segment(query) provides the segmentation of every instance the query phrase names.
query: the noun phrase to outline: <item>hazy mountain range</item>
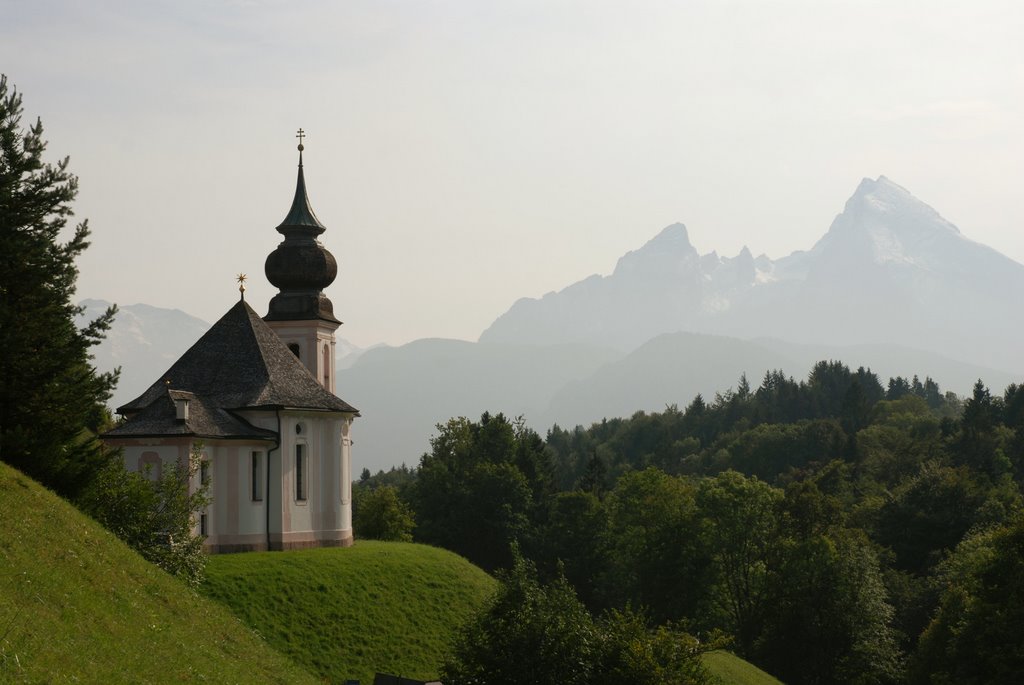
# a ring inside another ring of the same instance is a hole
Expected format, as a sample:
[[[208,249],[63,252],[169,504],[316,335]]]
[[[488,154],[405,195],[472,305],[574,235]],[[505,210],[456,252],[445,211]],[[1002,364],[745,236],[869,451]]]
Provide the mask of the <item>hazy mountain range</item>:
[[[853,367],[868,366],[885,382],[892,374],[931,376],[944,388],[964,395],[979,376],[998,393],[1024,369],[1018,345],[1024,326],[1014,307],[1016,294],[1024,292],[1024,266],[964,237],[957,228],[899,186],[884,178],[864,180],[826,233],[812,248],[774,261],[744,249],[732,259],[695,251],[682,224],[670,225],[642,247],[623,256],[610,276],[595,275],[538,299],[522,298],[483,332],[478,343],[425,338],[396,348],[381,346],[362,351],[339,339],[338,394],[362,410],[354,434],[357,466],[375,469],[401,463],[416,464],[437,424],[459,414],[475,418],[485,410],[523,416],[541,434],[555,422],[566,427],[690,402],[698,391],[708,398],[735,385],[744,372],[755,388],[766,370],[779,368],[801,379],[819,359],[840,359]],[[97,349],[97,367],[123,366],[115,406],[139,394],[208,328],[208,324],[178,311],[132,304],[122,308],[106,342]],[[86,300],[87,317],[107,304]]]
[[[696,252],[682,223],[669,226],[643,247],[622,257],[610,276],[593,276],[539,299],[521,298],[480,336],[480,342],[545,344],[582,341],[630,350],[658,334],[679,331],[704,332],[749,338],[763,336],[802,342],[833,344],[892,343],[923,349],[976,363],[1014,370],[1024,369],[1019,347],[1024,321],[1011,307],[1016,295],[1024,292],[1024,266],[989,248],[968,239],[934,210],[885,177],[864,179],[825,235],[808,251],[800,251],[774,261],[765,256],[754,258],[746,248],[733,258]]]

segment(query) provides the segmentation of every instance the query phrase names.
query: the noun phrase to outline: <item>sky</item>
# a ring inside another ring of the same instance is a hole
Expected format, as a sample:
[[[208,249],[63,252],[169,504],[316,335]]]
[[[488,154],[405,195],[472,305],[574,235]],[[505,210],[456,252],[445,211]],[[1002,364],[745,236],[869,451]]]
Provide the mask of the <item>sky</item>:
[[[306,130],[305,173],[311,204],[327,230],[321,240],[339,261],[339,278],[326,290],[343,325],[338,335],[360,346],[435,337],[473,340],[518,298],[543,296],[594,273],[610,274],[617,259],[674,222],[685,223],[696,249],[733,257],[744,246],[774,258],[814,246],[863,177],[887,176],[956,224],[965,235],[1024,263],[1024,39],[1024,4],[1013,1],[768,1],[606,2],[602,0],[138,1],[5,0],[0,33],[0,69],[24,96],[25,122],[43,119],[51,162],[68,155],[81,183],[75,216],[89,219],[93,243],[80,260],[78,296],[180,309],[213,323],[237,301],[236,273],[248,273],[246,298],[261,315],[274,291],[263,275],[263,261],[282,238],[274,230],[287,213],[294,192],[297,128]]]

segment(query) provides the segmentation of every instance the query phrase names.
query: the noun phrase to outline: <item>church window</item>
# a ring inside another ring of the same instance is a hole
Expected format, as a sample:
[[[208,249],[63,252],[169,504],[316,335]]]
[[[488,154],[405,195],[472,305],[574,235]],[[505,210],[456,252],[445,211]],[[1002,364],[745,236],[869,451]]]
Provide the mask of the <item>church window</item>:
[[[263,497],[263,478],[262,453],[254,450],[251,454],[251,499],[254,501],[262,501]]]
[[[208,537],[208,516],[204,511],[200,517],[200,535],[204,537]]]
[[[147,479],[154,482],[160,479],[161,475],[162,462],[158,454],[152,451],[147,451],[142,454],[139,460],[138,471]]]
[[[323,350],[323,384],[325,388],[330,389],[330,366],[329,345],[325,344]]]
[[[289,349],[295,356],[295,357],[301,359],[300,348],[298,344],[294,343],[287,344]]]
[[[210,479],[209,468],[209,460],[202,460],[200,466],[200,483],[203,485],[207,485]]]
[[[307,457],[305,453],[305,444],[297,444],[295,447],[295,475],[296,473],[295,486],[296,500],[304,502],[307,498],[307,485],[306,481],[307,477]]]

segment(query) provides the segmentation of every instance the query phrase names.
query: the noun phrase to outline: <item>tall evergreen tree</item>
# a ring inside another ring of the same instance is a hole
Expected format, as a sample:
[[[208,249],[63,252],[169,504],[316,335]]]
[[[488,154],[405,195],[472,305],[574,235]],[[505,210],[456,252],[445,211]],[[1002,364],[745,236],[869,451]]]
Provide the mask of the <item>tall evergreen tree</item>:
[[[73,319],[83,310],[72,303],[78,272],[74,261],[88,245],[87,221],[75,226],[67,242],[61,242],[61,234],[73,213],[71,205],[77,194],[77,178],[69,172],[67,157],[53,165],[42,160],[46,148],[41,121],[22,129],[22,98],[0,75],[0,352],[0,459],[25,472],[66,497],[75,497],[106,458],[95,434],[106,420],[105,406],[118,374],[98,374],[90,363],[89,348],[100,341],[116,313],[114,306],[80,330]]]

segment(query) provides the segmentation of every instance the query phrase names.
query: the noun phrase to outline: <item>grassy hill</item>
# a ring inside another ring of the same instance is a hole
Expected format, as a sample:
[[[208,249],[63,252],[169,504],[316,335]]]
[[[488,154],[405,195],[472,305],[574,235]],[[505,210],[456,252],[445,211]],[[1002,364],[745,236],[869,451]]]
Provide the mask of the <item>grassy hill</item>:
[[[0,527],[0,682],[46,682],[163,683],[167,682],[288,683],[343,682],[350,677],[369,684],[376,670],[423,678],[433,677],[458,625],[483,603],[496,584],[486,573],[450,552],[421,545],[359,541],[354,548],[211,557],[204,598],[144,560],[86,516],[27,477],[0,462],[0,506],[5,524]],[[704,656],[709,669],[726,685],[777,685],[777,681],[730,654],[717,652]]]
[[[782,685],[781,681],[766,673],[755,666],[735,655],[722,650],[716,650],[703,655],[704,664],[710,673],[717,678],[721,685]]]
[[[225,608],[200,596],[144,560],[86,516],[27,477],[0,462],[0,510],[4,519],[0,531],[0,682],[164,683],[168,682],[265,683],[316,683],[314,678],[274,650],[241,623]]]
[[[495,580],[461,557],[441,549],[413,544],[360,541],[348,549],[319,549],[281,553],[254,553],[211,557],[207,580],[201,591],[229,606],[244,622],[264,636],[269,643],[322,678],[335,683],[354,678],[369,684],[377,670],[422,679],[437,677],[439,662],[454,636],[456,628],[483,603],[495,587]]]
[[[353,548],[219,556],[211,558],[203,593],[231,606],[242,620],[287,655],[331,683],[341,683],[349,678],[371,683],[377,670],[423,679],[436,677],[440,659],[450,644],[456,627],[485,601],[496,582],[479,569],[451,552],[423,545],[360,541]],[[722,650],[704,655],[705,664],[721,685],[780,685],[779,681],[738,657]]]

